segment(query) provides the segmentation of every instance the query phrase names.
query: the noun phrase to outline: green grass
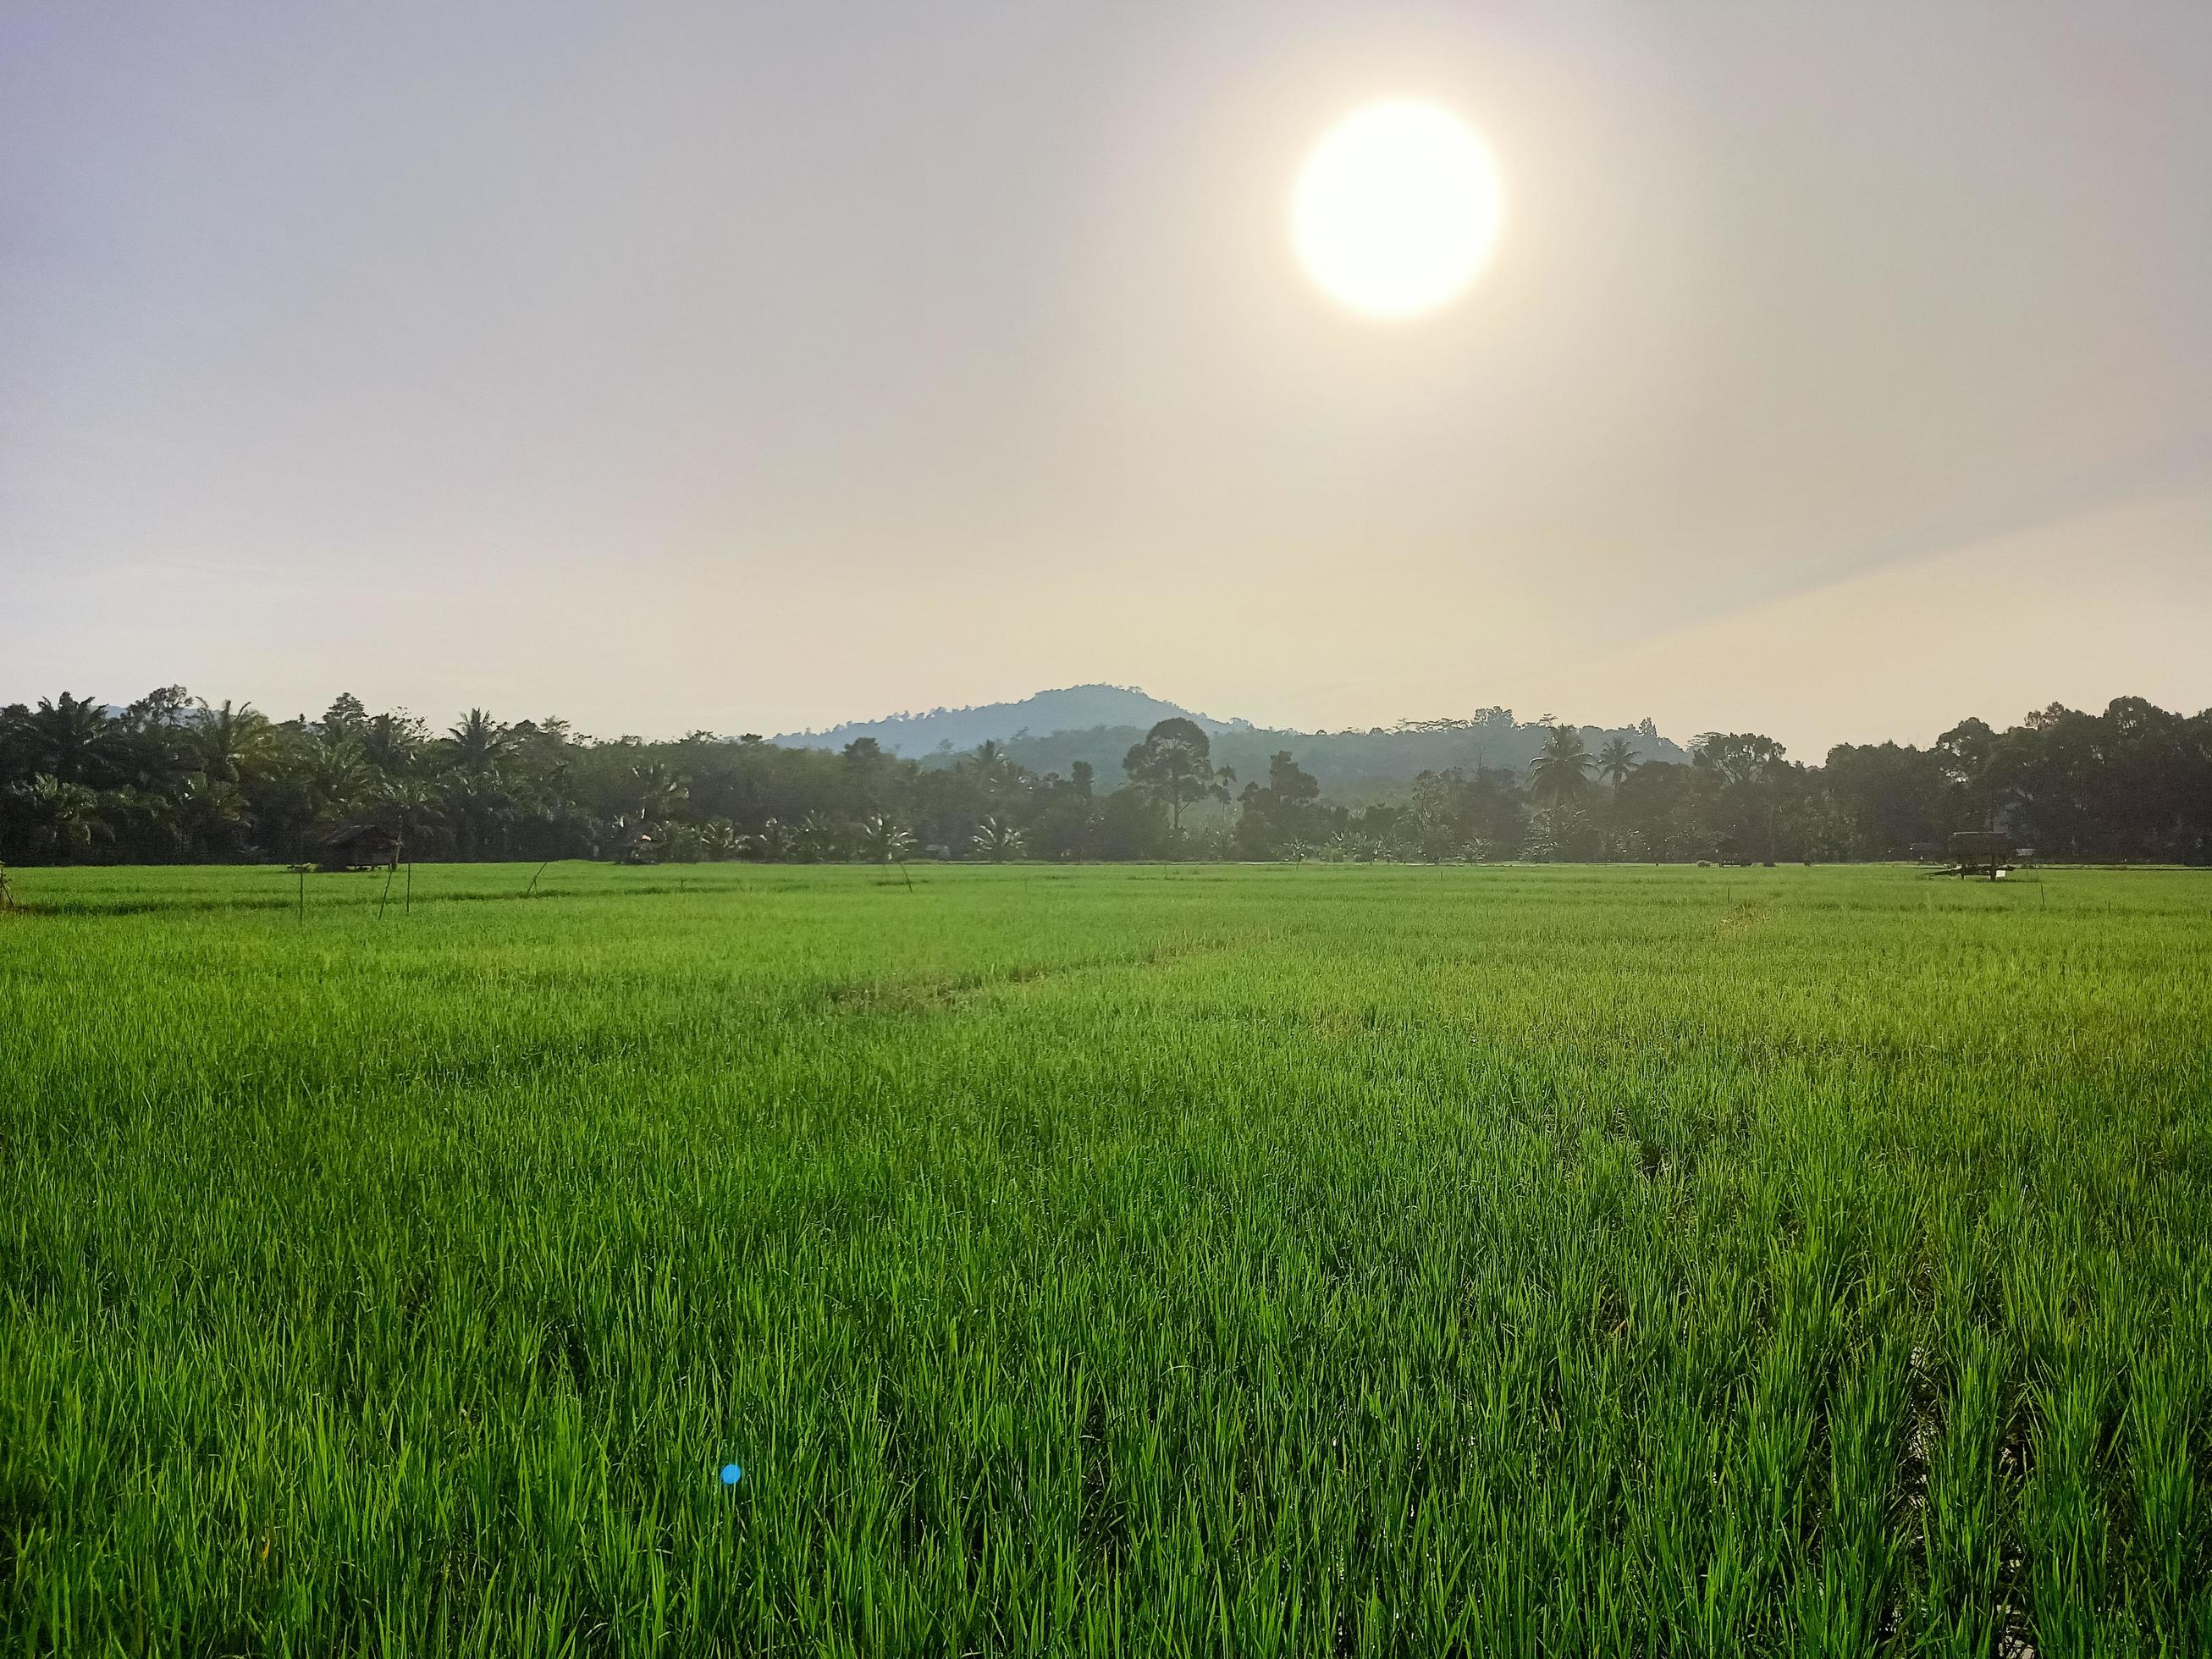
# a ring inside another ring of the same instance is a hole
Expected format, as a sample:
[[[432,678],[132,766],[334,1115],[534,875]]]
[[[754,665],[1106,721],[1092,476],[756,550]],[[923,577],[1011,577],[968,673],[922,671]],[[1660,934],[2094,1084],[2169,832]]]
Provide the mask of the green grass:
[[[526,901],[530,866],[424,867],[378,920],[379,877],[296,878],[270,870],[16,872],[24,914],[0,917],[0,1640],[9,1650],[426,1654],[1127,1652],[2206,1652],[2212,1625],[2212,879],[2181,872],[2063,872],[2002,885],[1929,882],[1904,869],[917,868],[914,891],[872,870],[554,866]]]

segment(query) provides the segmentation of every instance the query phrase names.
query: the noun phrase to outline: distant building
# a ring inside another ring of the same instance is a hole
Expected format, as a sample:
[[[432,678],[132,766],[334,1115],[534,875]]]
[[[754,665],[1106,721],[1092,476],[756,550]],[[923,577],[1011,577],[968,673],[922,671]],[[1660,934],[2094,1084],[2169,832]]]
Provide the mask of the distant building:
[[[397,864],[401,848],[397,831],[377,823],[342,825],[325,835],[318,844],[314,860],[317,869],[327,872],[383,867]]]
[[[1994,880],[2013,856],[2011,837],[2000,831],[1970,830],[1955,832],[1949,838],[1950,857],[1957,872],[1961,877],[1985,873]]]

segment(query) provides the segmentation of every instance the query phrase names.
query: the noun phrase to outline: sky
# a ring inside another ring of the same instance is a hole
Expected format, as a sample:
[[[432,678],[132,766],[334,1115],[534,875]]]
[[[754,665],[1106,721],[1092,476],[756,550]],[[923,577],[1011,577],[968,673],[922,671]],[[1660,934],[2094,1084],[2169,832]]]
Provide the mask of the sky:
[[[510,719],[558,713],[598,735],[787,730],[1103,680],[1271,726],[1340,729],[1504,707],[1591,723],[1770,732],[1809,760],[1836,741],[1926,740],[1959,720],[2136,694],[2194,712],[2212,687],[2212,5],[2179,3],[1535,3],[728,4],[0,3],[0,703],[67,690],[120,702],[161,684],[313,714],[341,690],[446,724],[471,705]],[[1461,301],[1420,319],[1377,323],[1332,301],[1293,256],[1289,197],[1306,154],[1349,111],[1390,96],[1432,100],[1483,135],[1505,200],[1494,253]]]

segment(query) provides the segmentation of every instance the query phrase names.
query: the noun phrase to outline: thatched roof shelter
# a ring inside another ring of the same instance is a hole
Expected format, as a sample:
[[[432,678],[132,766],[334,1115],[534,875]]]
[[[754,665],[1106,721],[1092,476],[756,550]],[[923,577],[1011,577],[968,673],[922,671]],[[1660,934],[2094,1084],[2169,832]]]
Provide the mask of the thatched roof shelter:
[[[397,864],[401,847],[397,831],[379,823],[343,824],[325,834],[318,843],[314,860],[317,869],[326,872],[382,867]]]

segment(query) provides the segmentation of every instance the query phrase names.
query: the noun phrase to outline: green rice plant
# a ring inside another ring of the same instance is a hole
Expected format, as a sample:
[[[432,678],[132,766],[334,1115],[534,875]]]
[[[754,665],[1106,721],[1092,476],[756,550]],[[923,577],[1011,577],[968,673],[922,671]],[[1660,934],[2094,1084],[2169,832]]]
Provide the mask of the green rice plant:
[[[312,904],[283,869],[21,871],[27,914],[0,933],[0,1632],[20,1651],[586,1653],[2188,1653],[2212,1650],[2212,884],[2189,872],[2047,872],[2045,890],[1920,882],[1909,870],[1311,864],[1291,866],[916,866],[911,892],[865,866],[427,866],[379,922],[382,872],[316,877]]]

